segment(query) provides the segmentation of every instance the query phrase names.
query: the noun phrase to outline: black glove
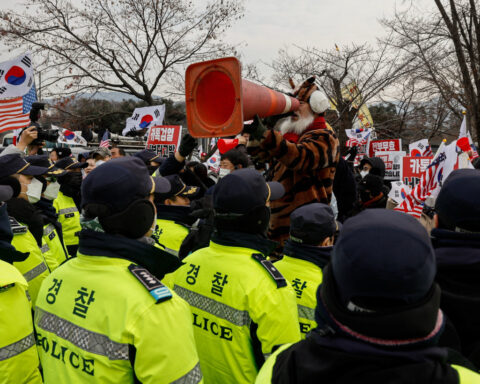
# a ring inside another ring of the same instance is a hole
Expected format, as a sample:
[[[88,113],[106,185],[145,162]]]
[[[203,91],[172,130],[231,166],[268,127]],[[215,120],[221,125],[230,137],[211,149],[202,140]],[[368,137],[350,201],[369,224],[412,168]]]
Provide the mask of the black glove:
[[[253,139],[258,140],[262,139],[264,134],[267,129],[267,128],[264,124],[261,119],[258,115],[255,115],[253,123],[248,125],[244,125],[243,133],[245,133],[250,134]]]
[[[198,144],[196,139],[189,134],[187,133],[182,139],[181,143],[179,147],[178,151],[182,157],[188,157],[191,153],[197,146]]]
[[[352,146],[347,152],[345,158],[346,161],[352,162],[354,161],[356,157],[358,152],[358,147],[356,146]]]

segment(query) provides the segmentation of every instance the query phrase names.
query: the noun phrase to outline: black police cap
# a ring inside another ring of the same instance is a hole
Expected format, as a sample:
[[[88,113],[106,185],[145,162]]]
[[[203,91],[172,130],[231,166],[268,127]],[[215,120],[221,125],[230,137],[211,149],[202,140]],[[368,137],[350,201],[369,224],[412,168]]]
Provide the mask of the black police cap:
[[[435,209],[442,223],[451,229],[460,232],[465,231],[480,232],[480,206],[479,202],[480,190],[480,172],[475,169],[460,169],[452,172],[445,181],[436,200]]]
[[[18,154],[8,154],[0,157],[0,178],[6,177],[15,174],[20,174],[34,176],[39,176],[44,174],[48,172],[48,168],[33,165],[28,162]]]
[[[277,200],[283,196],[285,191],[282,185],[277,182],[266,182],[260,173],[252,169],[237,169],[220,180],[213,190],[213,203],[215,211],[241,214],[245,214],[258,207],[263,206],[269,201]]]
[[[320,203],[313,203],[302,206],[293,211],[290,217],[290,239],[295,242],[304,244],[317,245],[326,238],[334,235],[337,229],[337,225],[332,208],[326,204]]]

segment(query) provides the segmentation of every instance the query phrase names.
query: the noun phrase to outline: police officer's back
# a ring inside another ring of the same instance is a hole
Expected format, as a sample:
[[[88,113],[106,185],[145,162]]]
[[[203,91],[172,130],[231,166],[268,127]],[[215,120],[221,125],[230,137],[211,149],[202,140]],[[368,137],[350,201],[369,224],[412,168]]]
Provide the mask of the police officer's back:
[[[154,191],[160,192],[170,187],[160,179],[154,182],[144,164],[139,159],[126,157],[109,161],[91,172],[82,187],[82,205],[86,217],[91,219],[81,233],[77,257],[69,260],[51,274],[42,286],[35,312],[35,325],[38,337],[40,357],[46,383],[165,383],[178,382],[199,383],[202,378],[195,347],[189,305],[159,282],[164,274],[175,270],[180,264],[177,258],[153,246],[145,236],[150,234],[156,217],[151,195]]]
[[[13,236],[11,230],[4,200],[9,199],[20,191],[17,187],[15,192],[11,186],[13,180],[9,178],[0,178],[0,383],[41,383],[42,379],[38,369],[39,363],[35,342],[31,312],[31,303],[27,293],[28,283],[19,271],[12,265],[14,260],[20,261],[29,256],[17,251],[10,243]]]
[[[437,271],[436,280],[442,290],[442,308],[454,326],[455,332],[448,328],[441,342],[450,347],[457,348],[471,360],[476,366],[480,368],[480,282],[478,278],[480,271],[480,207],[478,199],[480,192],[480,171],[472,169],[459,169],[451,173],[444,183],[435,203],[435,227],[431,233],[437,261]]]
[[[290,223],[290,237],[286,242],[284,248],[284,255],[282,259],[274,264],[291,284],[295,291],[297,300],[300,329],[303,339],[308,332],[316,327],[314,315],[316,304],[316,291],[323,278],[322,270],[330,260],[334,236],[337,230],[337,226],[331,206],[321,203],[312,203],[298,208],[292,213]]]
[[[10,222],[14,236],[11,244],[20,252],[29,254],[24,260],[14,260],[14,265],[22,274],[28,283],[31,297],[34,304],[42,282],[49,273],[49,269],[45,259],[40,249],[42,243],[43,229],[43,221],[39,211],[33,204],[41,199],[42,183],[34,177],[39,176],[46,172],[47,168],[34,166],[29,163],[23,158],[15,154],[0,156],[0,178],[7,176],[11,177],[16,184],[18,190],[14,197],[7,201],[7,210],[10,217]]]
[[[208,248],[200,249],[184,259],[185,265],[174,274],[174,290],[189,302],[192,310],[194,330],[202,369],[207,383],[252,383],[265,357],[274,351],[281,344],[298,341],[300,337],[294,291],[279,271],[265,258],[277,245],[265,237],[270,215],[267,205],[270,199],[280,198],[284,190],[278,182],[268,186],[260,174],[252,169],[233,171],[216,185],[213,195],[216,231]]]
[[[306,339],[296,344],[279,349],[265,364],[255,383],[355,383],[382,384],[476,383],[480,383],[480,376],[466,367],[472,366],[465,358],[437,345],[444,326],[445,319],[440,307],[440,289],[434,281],[435,273],[435,256],[427,233],[415,219],[402,213],[381,209],[370,209],[346,221],[332,254],[332,261],[324,270],[324,278],[317,294],[316,320],[319,326]]]

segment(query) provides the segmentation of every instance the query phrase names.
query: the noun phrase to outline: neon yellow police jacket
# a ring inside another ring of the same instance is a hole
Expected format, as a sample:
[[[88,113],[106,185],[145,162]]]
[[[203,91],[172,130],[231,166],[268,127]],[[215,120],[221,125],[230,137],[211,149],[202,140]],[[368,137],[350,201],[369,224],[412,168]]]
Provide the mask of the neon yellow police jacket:
[[[147,289],[152,283],[155,287],[159,281],[145,269],[128,260],[102,256],[86,256],[79,252],[76,258],[70,259],[48,277],[42,286],[35,311],[35,326],[38,339],[37,343],[46,384],[69,383],[93,383],[112,384],[141,382],[145,384],[182,383],[203,383],[191,323],[191,313],[186,302],[162,285],[152,290]]]
[[[63,239],[66,246],[74,245],[78,245],[79,241],[77,234],[81,231],[80,218],[80,214],[75,204],[74,200],[71,197],[64,195],[60,190],[57,197],[53,202],[53,204],[57,212],[58,216],[58,220],[62,225]],[[75,256],[74,254],[69,256]]]
[[[300,331],[302,335],[303,340],[307,333],[316,327],[314,316],[317,299],[316,298],[316,292],[322,281],[323,276],[322,269],[318,266],[311,262],[285,255],[282,259],[274,263],[274,264],[290,283],[294,289],[296,297],[298,312]]]
[[[11,244],[14,246],[17,251],[25,253],[29,252],[27,259],[21,262],[14,262],[13,265],[21,272],[28,283],[28,291],[32,300],[32,305],[35,305],[37,296],[43,281],[50,273],[49,269],[40,249],[32,233],[24,226],[25,229],[23,233],[19,232],[15,233]]]
[[[190,304],[193,315],[194,332],[202,370],[206,384],[253,383],[260,367],[266,357],[279,345],[300,340],[297,311],[294,292],[276,268],[255,249],[233,246],[226,246],[212,241],[209,247],[198,250],[183,260],[185,264],[175,272],[173,278],[175,291]]]
[[[0,260],[0,384],[15,383],[42,383],[42,379],[38,369],[39,363],[33,329],[31,306],[26,291],[28,286],[27,282],[20,272],[12,265]]]

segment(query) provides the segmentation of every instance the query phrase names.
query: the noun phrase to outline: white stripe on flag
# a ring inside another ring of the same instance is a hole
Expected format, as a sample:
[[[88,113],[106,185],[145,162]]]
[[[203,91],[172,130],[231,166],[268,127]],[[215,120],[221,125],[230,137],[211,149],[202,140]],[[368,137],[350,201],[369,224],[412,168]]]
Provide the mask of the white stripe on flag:
[[[23,101],[22,97],[18,97],[12,99],[0,100],[0,132],[2,132],[20,128],[22,128],[28,125],[30,121],[29,114],[23,114]]]

